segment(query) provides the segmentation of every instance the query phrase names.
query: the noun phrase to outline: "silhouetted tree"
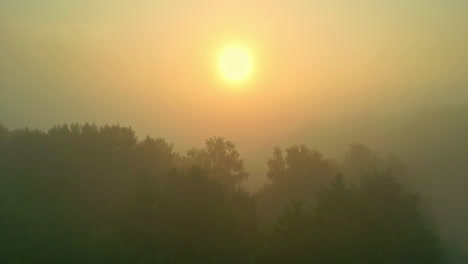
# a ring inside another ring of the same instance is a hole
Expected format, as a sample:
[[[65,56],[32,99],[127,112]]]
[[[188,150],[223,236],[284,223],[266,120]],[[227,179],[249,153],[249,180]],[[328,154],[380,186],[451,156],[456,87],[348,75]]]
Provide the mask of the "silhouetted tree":
[[[267,263],[283,263],[288,260],[292,263],[420,263],[442,263],[441,250],[437,236],[431,225],[423,219],[420,209],[419,200],[417,196],[402,190],[393,177],[383,174],[376,174],[363,177],[358,187],[347,187],[342,177],[338,176],[330,185],[319,192],[316,202],[308,211],[294,204],[283,213],[276,225],[275,231],[268,241],[268,246],[263,261]]]
[[[369,174],[358,181],[351,178],[352,186],[345,184],[346,176],[333,179],[339,169],[356,173],[392,168],[392,160],[379,159],[363,146],[353,146],[343,166],[302,145],[287,148],[285,154],[277,147],[268,161],[270,183],[254,196],[243,188],[242,184],[248,175],[235,145],[225,139],[216,137],[208,139],[204,149],[192,149],[185,157],[175,153],[173,145],[162,139],[145,138],[139,141],[131,128],[114,125],[97,126],[88,123],[56,126],[47,132],[25,129],[10,131],[0,124],[0,263],[333,263],[440,263],[442,253],[437,236],[429,222],[427,211],[421,212],[420,198],[399,184],[400,178],[394,178],[386,174]]]
[[[273,156],[268,161],[268,171],[267,175],[272,183],[264,186],[257,196],[259,207],[259,215],[262,221],[270,222],[277,218],[284,206],[293,200],[300,200],[310,202],[315,198],[315,192],[330,182],[330,181],[337,172],[337,165],[332,161],[324,158],[322,154],[303,145],[296,145],[286,149],[286,156],[284,157],[282,150],[278,148],[273,149]]]
[[[206,170],[209,174],[212,177],[228,188],[233,189],[240,187],[241,183],[250,175],[245,171],[243,161],[240,157],[240,155],[233,143],[220,137],[213,137],[206,140],[206,146],[202,149],[192,149],[186,154],[193,165],[194,164]]]

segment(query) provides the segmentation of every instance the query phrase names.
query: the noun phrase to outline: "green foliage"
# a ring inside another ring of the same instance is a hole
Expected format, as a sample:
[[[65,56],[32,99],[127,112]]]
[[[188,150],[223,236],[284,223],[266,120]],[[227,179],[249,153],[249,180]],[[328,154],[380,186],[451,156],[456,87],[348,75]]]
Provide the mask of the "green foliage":
[[[423,219],[419,206],[420,200],[416,195],[403,191],[393,177],[384,174],[366,175],[357,187],[346,186],[342,176],[338,176],[330,185],[319,192],[315,205],[307,211],[295,204],[284,211],[276,225],[275,231],[268,241],[268,249],[263,257],[266,263],[284,263],[287,259],[292,261],[288,263],[430,263],[442,263],[442,254],[439,241],[436,234],[428,223]]]
[[[222,139],[207,142],[210,156],[225,150],[225,160],[218,160],[210,170],[193,168],[180,171],[173,170],[181,158],[173,150],[173,146],[162,139],[147,138],[138,142],[133,129],[117,126],[98,126],[90,124],[78,125],[55,126],[47,133],[27,129],[9,132],[5,129],[0,139],[0,203],[1,209],[0,242],[4,251],[0,259],[2,263],[117,263],[240,263],[252,259],[252,250],[256,229],[255,204],[251,195],[240,189],[230,190],[216,179],[226,177],[219,168],[230,168],[230,176],[239,178],[244,172],[233,144]],[[219,177],[212,176],[215,171]]]
[[[351,144],[349,150],[346,154],[342,162],[336,162],[326,158],[319,152],[304,145],[295,145],[285,149],[286,155],[284,155],[282,149],[277,147],[273,149],[272,157],[267,161],[268,169],[267,177],[271,180],[270,184],[265,185],[257,195],[258,202],[260,206],[259,211],[259,215],[262,222],[269,224],[273,222],[279,215],[284,207],[292,200],[300,200],[309,203],[314,203],[316,199],[315,193],[329,184],[333,178],[338,172],[342,172],[348,181],[354,184],[358,183],[361,176],[366,173],[383,172],[390,172],[402,182],[407,182],[407,175],[405,166],[393,155],[385,159],[381,158],[364,145],[360,144]]]
[[[240,160],[240,155],[233,143],[220,137],[213,137],[206,140],[206,147],[202,149],[196,149],[194,148],[187,152],[187,156],[191,163],[204,169],[208,172],[210,176],[218,181],[223,185],[231,189],[239,188],[244,180],[250,175],[245,171],[242,158]]]
[[[304,145],[296,145],[286,149],[286,156],[283,155],[283,151],[279,148],[273,149],[273,156],[268,161],[268,165],[269,169],[267,175],[271,180],[271,184],[264,186],[257,196],[259,207],[259,216],[262,221],[267,224],[271,224],[278,216],[286,205],[293,200],[299,200],[309,202],[314,199],[316,191],[320,190],[324,186],[330,182],[330,181],[337,172],[337,166],[330,160],[324,158],[322,154],[315,150],[313,150]]]
[[[191,149],[186,156],[177,155],[172,145],[163,139],[145,138],[139,141],[131,128],[117,126],[73,125],[56,126],[46,133],[27,129],[11,131],[0,125],[0,263],[272,263],[440,263],[442,253],[436,233],[421,210],[419,197],[403,188],[396,179],[386,174],[373,173],[363,177],[352,186],[347,185],[344,176],[332,177],[343,165],[324,158],[321,154],[302,145],[287,148],[285,156],[280,148],[274,149],[272,158],[268,161],[271,183],[254,196],[241,187],[248,174],[234,144],[222,138],[209,138],[204,149]],[[358,168],[375,168],[365,148],[358,148],[349,164],[367,164]]]

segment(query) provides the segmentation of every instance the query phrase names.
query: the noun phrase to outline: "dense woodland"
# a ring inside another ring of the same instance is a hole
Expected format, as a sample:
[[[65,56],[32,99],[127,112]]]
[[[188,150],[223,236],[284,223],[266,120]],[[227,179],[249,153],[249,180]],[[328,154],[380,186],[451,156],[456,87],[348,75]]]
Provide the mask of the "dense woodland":
[[[284,149],[274,148],[267,162],[269,183],[253,194],[245,189],[245,180],[249,177],[240,154],[233,143],[221,137],[209,138],[203,148],[194,148],[185,153],[176,153],[172,144],[161,138],[138,139],[131,128],[118,126],[74,125],[56,126],[47,132],[25,129],[11,131],[0,125],[0,263],[328,263],[333,264],[400,263],[446,263],[444,248],[432,219],[430,207],[407,182],[408,174],[404,165],[396,157],[378,158],[365,145],[352,144],[342,161],[333,160],[304,145],[294,145]]]

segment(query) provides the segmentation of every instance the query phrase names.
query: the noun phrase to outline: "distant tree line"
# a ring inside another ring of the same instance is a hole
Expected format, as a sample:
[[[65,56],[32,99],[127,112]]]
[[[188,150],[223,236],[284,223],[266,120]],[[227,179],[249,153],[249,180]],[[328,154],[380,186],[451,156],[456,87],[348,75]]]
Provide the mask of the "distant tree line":
[[[175,152],[172,145],[165,140],[147,137],[139,141],[131,128],[112,125],[73,124],[57,126],[47,132],[25,129],[11,131],[0,125],[0,263],[268,263],[326,263],[333,264],[400,263],[444,263],[443,252],[436,230],[430,220],[430,214],[419,198],[406,183],[407,173],[404,165],[395,157],[381,158],[363,145],[353,144],[342,162],[328,159],[319,152],[302,145],[292,146],[286,149],[274,148],[271,158],[267,162],[269,183],[253,194],[244,188],[244,182],[249,176],[244,167],[243,161],[234,144],[220,137],[209,138],[202,149],[191,149],[185,155]]]

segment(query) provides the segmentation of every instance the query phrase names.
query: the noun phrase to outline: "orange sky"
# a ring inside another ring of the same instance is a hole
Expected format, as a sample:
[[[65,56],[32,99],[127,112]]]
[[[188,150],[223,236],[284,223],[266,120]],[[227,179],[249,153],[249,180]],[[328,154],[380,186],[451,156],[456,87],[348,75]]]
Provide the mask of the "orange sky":
[[[368,1],[364,0],[334,1],[209,1],[205,0],[167,1],[98,1],[84,0],[56,1],[9,0],[0,2],[0,58],[0,121],[11,127],[31,126],[45,129],[57,123],[81,122],[118,123],[132,126],[140,133],[166,137],[183,145],[199,144],[208,136],[223,135],[242,145],[272,145],[294,135],[310,122],[321,122],[369,113],[387,113],[431,103],[466,102],[468,95],[468,53],[467,4],[462,1]],[[234,87],[221,78],[216,67],[216,54],[229,43],[240,43],[250,51],[254,59],[255,69],[251,77],[239,87]]]

